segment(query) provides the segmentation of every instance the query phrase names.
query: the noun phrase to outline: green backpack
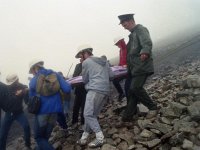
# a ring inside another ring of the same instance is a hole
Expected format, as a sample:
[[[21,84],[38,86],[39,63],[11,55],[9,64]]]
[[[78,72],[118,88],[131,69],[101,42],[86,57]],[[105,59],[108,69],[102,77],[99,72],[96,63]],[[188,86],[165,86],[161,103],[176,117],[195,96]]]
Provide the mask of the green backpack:
[[[36,92],[39,94],[43,96],[50,96],[56,94],[60,89],[60,85],[58,80],[57,77],[56,73],[54,73],[47,75],[41,74],[38,76],[36,86]]]

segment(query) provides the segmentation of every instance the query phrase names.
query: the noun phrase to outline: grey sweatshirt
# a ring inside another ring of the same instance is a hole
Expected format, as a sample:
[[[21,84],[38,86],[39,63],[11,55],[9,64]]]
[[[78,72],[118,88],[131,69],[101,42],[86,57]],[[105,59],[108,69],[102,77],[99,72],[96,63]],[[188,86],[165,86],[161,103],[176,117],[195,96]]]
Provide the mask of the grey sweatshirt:
[[[110,77],[111,79],[114,75],[111,69],[110,69],[108,61],[102,58],[96,57],[90,56],[92,57],[87,58],[82,64],[82,73],[83,81],[85,84],[85,88],[88,92],[88,90],[93,90],[100,93],[108,95],[110,91]]]

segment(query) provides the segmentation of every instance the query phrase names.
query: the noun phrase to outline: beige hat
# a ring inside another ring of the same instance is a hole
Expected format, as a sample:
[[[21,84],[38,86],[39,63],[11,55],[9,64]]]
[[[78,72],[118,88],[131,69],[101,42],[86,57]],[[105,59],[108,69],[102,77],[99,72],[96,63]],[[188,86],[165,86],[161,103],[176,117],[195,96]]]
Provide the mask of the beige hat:
[[[38,66],[43,67],[44,63],[45,62],[39,59],[36,59],[32,60],[29,64],[29,73],[31,73],[31,69],[35,66],[37,65]]]
[[[114,45],[118,44],[116,43],[123,39],[125,38],[118,36],[120,37],[116,37],[114,40]]]
[[[6,80],[7,85],[10,85],[17,81],[19,79],[16,73],[12,73],[12,74],[7,75]]]
[[[92,53],[93,49],[90,45],[86,44],[82,45],[80,45],[77,49],[77,55],[76,53],[75,58],[80,58],[80,54],[84,51],[88,51],[88,52]]]

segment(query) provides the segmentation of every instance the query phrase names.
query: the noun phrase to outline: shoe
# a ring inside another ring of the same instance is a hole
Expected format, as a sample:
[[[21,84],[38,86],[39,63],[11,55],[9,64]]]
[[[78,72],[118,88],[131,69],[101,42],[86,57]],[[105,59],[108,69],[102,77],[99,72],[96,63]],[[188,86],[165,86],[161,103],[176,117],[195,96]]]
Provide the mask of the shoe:
[[[102,146],[104,144],[104,140],[94,139],[96,140],[94,140],[87,145],[91,148],[94,148]]]
[[[78,140],[77,143],[78,144],[81,146],[83,146],[87,144],[87,141],[89,134],[88,132],[83,132],[82,137],[81,135],[81,139]]]
[[[78,144],[81,146],[85,146],[87,143],[87,139],[80,139],[77,141],[77,145]]]
[[[128,119],[122,119],[117,123],[115,125],[116,128],[129,127],[133,125],[132,121],[131,123],[132,120]]]
[[[30,146],[26,146],[22,149],[25,150],[32,150]]]
[[[146,116],[146,119],[150,119],[156,116],[158,112],[157,110],[149,110],[149,111]]]
[[[125,96],[123,93],[121,94],[119,94],[118,99],[118,101],[121,101]]]
[[[73,134],[69,131],[67,130],[69,129],[64,129],[62,130],[64,133],[64,137],[66,138],[70,136],[71,135]]]
[[[68,129],[75,130],[73,129],[78,129],[78,123],[75,123],[71,125]]]

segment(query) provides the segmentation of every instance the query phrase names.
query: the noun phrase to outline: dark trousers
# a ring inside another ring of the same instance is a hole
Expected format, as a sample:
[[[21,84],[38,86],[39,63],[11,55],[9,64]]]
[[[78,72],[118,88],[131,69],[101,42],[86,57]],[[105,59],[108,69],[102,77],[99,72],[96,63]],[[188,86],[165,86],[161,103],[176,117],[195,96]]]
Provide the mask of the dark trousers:
[[[84,124],[84,117],[83,115],[85,103],[86,97],[87,92],[86,91],[84,87],[85,86],[79,86],[81,87],[76,87],[75,92],[75,97],[73,109],[72,121],[72,125],[73,124],[78,122],[79,112],[81,108],[81,124]]]
[[[66,118],[64,112],[59,112],[57,115],[57,121],[59,125],[62,129],[67,129],[68,127],[66,122]]]
[[[118,93],[119,94],[123,94],[124,93],[122,88],[120,84],[120,82],[125,78],[120,77],[118,78],[113,79],[113,84],[116,89]]]
[[[5,116],[3,122],[2,120],[2,124],[0,132],[0,150],[5,150],[6,148],[6,142],[8,134],[8,133],[13,122],[15,120],[22,126],[24,131],[24,135],[25,145],[28,147],[30,147],[30,127],[27,119],[24,113],[23,112],[19,114],[17,114],[7,113],[9,112],[5,113]]]
[[[152,100],[147,93],[143,87],[145,83],[148,76],[149,75],[142,75],[138,76],[135,76],[131,78],[131,83],[130,88],[128,94],[127,105],[123,115],[122,120],[127,121],[131,120],[134,114],[135,115],[137,112],[137,104],[140,102],[147,107],[148,107],[149,110],[156,110],[157,108],[157,106]]]

